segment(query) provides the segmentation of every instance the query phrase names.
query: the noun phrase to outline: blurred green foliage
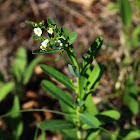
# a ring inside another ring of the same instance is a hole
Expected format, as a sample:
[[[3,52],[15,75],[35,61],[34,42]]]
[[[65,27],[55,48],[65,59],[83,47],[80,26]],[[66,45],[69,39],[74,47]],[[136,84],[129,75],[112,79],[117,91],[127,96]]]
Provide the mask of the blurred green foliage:
[[[12,71],[13,81],[11,82],[6,81],[4,77],[5,77],[1,70],[0,73],[0,101],[1,103],[5,99],[8,94],[12,93],[14,97],[13,102],[13,104],[10,111],[13,112],[11,116],[9,118],[7,122],[8,127],[7,132],[9,133],[4,133],[5,132],[4,130],[3,134],[0,133],[0,139],[3,140],[9,139],[6,135],[8,134],[10,137],[10,139],[18,140],[19,140],[21,135],[23,131],[23,123],[21,113],[19,112],[20,108],[20,97],[22,97],[23,96],[25,91],[25,87],[28,83],[34,71],[35,66],[41,61],[43,60],[43,56],[39,56],[34,59],[28,64],[27,53],[26,49],[23,47],[19,47],[16,54],[16,57],[13,63],[12,67]]]

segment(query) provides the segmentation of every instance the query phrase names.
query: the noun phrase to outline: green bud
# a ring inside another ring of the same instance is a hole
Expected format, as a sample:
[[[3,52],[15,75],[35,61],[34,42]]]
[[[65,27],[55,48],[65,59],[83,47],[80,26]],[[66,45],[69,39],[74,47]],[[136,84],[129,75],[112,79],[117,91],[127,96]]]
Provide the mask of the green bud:
[[[70,48],[70,52],[73,52],[72,48],[71,50]]]
[[[37,27],[39,25],[36,24],[33,26]]]

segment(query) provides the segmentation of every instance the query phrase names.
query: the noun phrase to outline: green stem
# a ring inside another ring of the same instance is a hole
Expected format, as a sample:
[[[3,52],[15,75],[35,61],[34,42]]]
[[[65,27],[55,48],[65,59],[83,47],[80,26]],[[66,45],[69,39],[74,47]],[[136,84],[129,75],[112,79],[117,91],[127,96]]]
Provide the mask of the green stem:
[[[78,140],[82,140],[81,127],[81,123],[79,118],[80,112],[80,107],[77,107],[77,110],[76,110],[78,118],[77,119],[76,126],[77,124],[77,134]]]
[[[72,45],[70,45],[67,50],[66,53],[72,64],[76,66],[79,71],[80,74],[80,70],[78,62],[76,56],[74,49]],[[77,115],[77,119],[76,123],[77,127],[77,134],[78,140],[82,140],[81,125],[81,123],[79,117],[81,109],[81,107],[79,106],[77,106],[76,111]],[[77,78],[77,88],[76,92],[77,94],[76,98],[78,99],[76,99],[79,103],[81,99],[80,96],[80,80],[81,79]]]
[[[77,132],[77,136],[78,140],[82,140],[82,137],[81,132],[78,128]]]
[[[32,140],[37,140],[38,130],[38,128],[36,128],[34,136],[34,139]]]
[[[0,116],[0,119],[6,117],[11,116],[9,115],[17,113],[22,112],[20,113],[27,112],[48,112],[57,114],[64,115],[71,117],[73,117],[78,118],[76,116],[72,114],[68,114],[61,112],[52,110],[42,109],[23,109],[25,110],[13,111],[12,111]]]
[[[77,111],[76,109],[78,119],[77,117],[77,134],[78,140],[81,140],[82,139],[81,128],[81,122],[79,118],[80,112],[81,110],[81,106],[77,106]],[[77,78],[77,100],[79,103],[81,99],[80,92],[80,80],[81,79]]]

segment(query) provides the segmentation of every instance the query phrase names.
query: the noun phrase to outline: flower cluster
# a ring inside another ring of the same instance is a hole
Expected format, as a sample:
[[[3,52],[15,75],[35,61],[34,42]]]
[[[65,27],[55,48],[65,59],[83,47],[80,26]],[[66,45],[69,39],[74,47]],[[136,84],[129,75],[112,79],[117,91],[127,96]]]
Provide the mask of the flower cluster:
[[[38,22],[40,23],[30,21],[26,21],[26,23],[30,24],[34,27],[34,31],[35,35],[33,37],[34,40],[40,40],[41,42],[40,49],[37,49],[32,52],[35,53],[47,53],[62,52],[59,55],[61,56],[62,55],[64,51],[68,51],[68,50],[72,52],[72,45],[74,42],[77,36],[77,33],[75,32],[73,32],[69,34],[67,28],[64,26],[63,26],[60,28],[58,27],[54,21],[50,18],[48,18],[47,21],[43,22],[45,21]],[[42,30],[44,30],[48,33],[48,37],[42,36]]]
[[[50,40],[52,40],[50,41],[54,43],[50,44],[53,46],[55,50],[60,50],[61,49],[63,45],[62,40],[65,41],[66,41],[65,37],[64,36],[60,36],[58,37],[54,37],[50,39],[46,39],[44,40],[43,38],[40,48],[42,50],[46,50],[48,46],[49,48],[50,45],[49,44]],[[42,32],[41,28],[37,27],[33,29],[35,30],[34,31],[35,35],[39,36],[40,38],[42,34]],[[48,27],[47,30],[47,31],[49,35],[53,35],[54,34],[54,30],[56,27],[57,26],[53,27],[52,25]]]

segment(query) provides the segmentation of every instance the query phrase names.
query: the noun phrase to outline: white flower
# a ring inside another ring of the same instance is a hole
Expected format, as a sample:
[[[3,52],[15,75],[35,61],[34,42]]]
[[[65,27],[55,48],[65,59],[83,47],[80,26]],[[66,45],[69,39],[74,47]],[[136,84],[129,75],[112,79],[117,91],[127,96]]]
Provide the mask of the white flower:
[[[53,44],[53,45],[56,50],[60,50],[63,44],[63,42],[62,44],[60,40],[55,40]]]
[[[46,47],[49,41],[48,39],[45,39],[41,44],[45,46],[46,44]]]
[[[41,36],[42,32],[42,30],[38,27],[36,28],[34,28],[34,32],[37,36]]]
[[[53,29],[52,28],[48,28],[50,29],[46,31],[50,34],[53,34]]]
[[[40,49],[45,50],[47,47],[47,45],[49,41],[47,38],[46,40],[44,40],[41,44]]]
[[[45,50],[46,48],[46,46],[42,45],[41,44],[40,49]]]

